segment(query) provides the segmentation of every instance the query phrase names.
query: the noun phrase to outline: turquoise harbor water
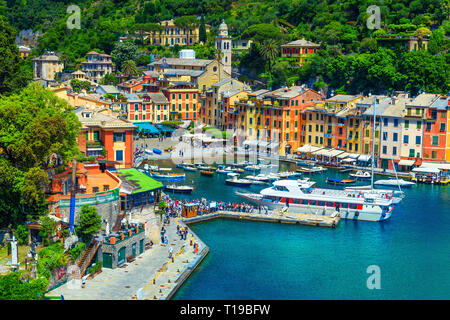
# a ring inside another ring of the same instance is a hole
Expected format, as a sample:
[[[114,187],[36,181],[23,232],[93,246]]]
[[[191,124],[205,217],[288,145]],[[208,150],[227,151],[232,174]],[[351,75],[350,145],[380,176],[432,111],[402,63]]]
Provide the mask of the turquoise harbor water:
[[[417,185],[405,190],[406,197],[388,221],[380,222],[351,221],[343,219],[336,229],[255,222],[243,222],[231,220],[218,220],[192,225],[192,229],[210,248],[210,253],[176,294],[174,299],[386,299],[450,299],[450,186]],[[212,200],[241,201],[234,193],[238,188],[224,185],[225,176],[204,177],[196,173],[186,172],[185,185],[194,181],[197,188],[191,196],[175,196],[175,198],[199,198],[204,197]],[[381,276],[381,290],[369,290],[366,285],[369,275],[366,268],[371,265],[379,265]],[[309,176],[320,186],[325,186],[326,177],[349,177],[345,174],[331,169],[322,174]],[[285,165],[280,167],[294,169],[295,165]],[[249,189],[256,192],[263,187],[253,187]],[[172,166],[168,161],[160,166]]]

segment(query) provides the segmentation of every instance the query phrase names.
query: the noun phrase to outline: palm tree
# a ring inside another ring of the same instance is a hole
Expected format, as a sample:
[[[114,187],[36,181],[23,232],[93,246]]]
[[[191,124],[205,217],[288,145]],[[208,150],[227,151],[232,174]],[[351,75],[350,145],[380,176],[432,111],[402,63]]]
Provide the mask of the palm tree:
[[[222,50],[218,48],[217,50],[216,48],[215,54],[215,58],[218,63],[219,77],[219,83],[220,81],[220,77],[221,71],[220,67],[222,63],[223,54]]]
[[[262,57],[268,62],[269,66],[269,70],[271,73],[272,65],[273,61],[279,56],[280,47],[277,41],[271,39],[266,41],[259,46],[259,50]]]
[[[135,76],[139,74],[135,61],[131,60],[126,60],[122,65],[122,73],[125,75],[130,76]]]

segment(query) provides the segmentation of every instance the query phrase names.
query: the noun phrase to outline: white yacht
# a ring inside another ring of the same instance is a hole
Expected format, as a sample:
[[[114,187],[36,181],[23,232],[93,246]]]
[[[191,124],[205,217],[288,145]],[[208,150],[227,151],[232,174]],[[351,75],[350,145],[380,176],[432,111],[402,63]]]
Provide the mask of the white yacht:
[[[236,193],[240,196],[258,205],[266,206],[273,210],[288,207],[289,211],[301,213],[309,213],[323,215],[330,215],[340,214],[341,218],[371,221],[380,221],[388,219],[391,215],[394,208],[394,200],[392,194],[383,194],[376,192],[365,191],[367,192],[316,188],[312,188],[312,182],[306,181],[305,182],[292,180],[280,180],[273,183],[272,187],[261,190],[259,194],[251,193]]]

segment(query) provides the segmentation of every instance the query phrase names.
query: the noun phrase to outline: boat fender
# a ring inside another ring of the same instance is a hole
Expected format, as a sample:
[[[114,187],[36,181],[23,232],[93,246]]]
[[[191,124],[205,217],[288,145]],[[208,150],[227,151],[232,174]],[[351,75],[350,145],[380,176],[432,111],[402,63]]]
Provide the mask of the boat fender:
[[[381,215],[383,216],[381,217],[383,217],[387,216],[386,215],[385,211],[384,213],[383,211]]]
[[[359,211],[356,211],[355,214],[356,217],[360,216],[359,215]]]

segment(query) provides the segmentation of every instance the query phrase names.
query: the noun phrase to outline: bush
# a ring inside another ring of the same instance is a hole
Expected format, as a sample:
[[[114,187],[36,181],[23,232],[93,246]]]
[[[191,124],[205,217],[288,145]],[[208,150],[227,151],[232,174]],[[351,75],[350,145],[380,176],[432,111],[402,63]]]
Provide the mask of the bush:
[[[73,248],[69,250],[68,251],[69,254],[72,262],[75,262],[78,258],[85,248],[86,246],[86,244],[82,242],[79,242],[76,247]]]
[[[29,231],[25,225],[19,225],[15,231],[15,234],[18,240],[19,244],[25,244],[28,242],[29,232]]]
[[[89,269],[89,275],[93,275],[94,274],[98,271],[102,269],[103,262],[101,261],[100,261],[95,264],[95,265],[90,268]]]

